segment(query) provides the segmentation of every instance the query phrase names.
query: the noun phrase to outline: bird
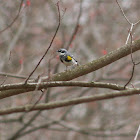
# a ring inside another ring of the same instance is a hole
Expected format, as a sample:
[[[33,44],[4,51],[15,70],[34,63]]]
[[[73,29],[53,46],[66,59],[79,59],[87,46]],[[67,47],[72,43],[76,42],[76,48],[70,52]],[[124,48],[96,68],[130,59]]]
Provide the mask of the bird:
[[[68,65],[69,66],[73,66],[77,65],[78,66],[79,65],[77,61],[73,56],[73,55],[70,54],[66,49],[62,48],[57,51],[59,53],[59,57],[61,61],[66,67],[66,72],[67,70]]]

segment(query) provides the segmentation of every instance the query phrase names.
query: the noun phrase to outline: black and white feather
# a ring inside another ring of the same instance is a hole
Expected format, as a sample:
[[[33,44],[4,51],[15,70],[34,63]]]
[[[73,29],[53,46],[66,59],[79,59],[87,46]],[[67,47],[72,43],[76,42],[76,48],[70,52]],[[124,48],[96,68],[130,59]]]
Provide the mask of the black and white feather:
[[[60,59],[63,64],[67,67],[67,66],[78,65],[78,64],[77,60],[73,57],[74,56],[70,54],[67,50],[62,48],[63,49],[60,49],[57,51],[59,54]]]

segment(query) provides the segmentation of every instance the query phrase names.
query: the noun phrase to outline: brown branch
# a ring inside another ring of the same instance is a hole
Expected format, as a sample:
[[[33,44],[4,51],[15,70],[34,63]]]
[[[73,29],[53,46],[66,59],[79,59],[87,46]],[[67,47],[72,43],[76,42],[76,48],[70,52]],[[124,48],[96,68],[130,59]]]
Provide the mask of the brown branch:
[[[6,85],[0,86],[0,91],[1,89],[0,95],[0,99],[6,98],[12,96],[27,92],[32,91],[34,91],[38,85],[38,90],[44,89],[45,87],[45,89],[51,87],[55,87],[68,86],[85,87],[92,87],[107,88],[115,90],[124,90],[124,87],[122,86],[118,86],[120,85],[106,83],[96,82],[89,82],[91,83],[85,82],[71,82],[67,81],[63,82],[59,81],[60,82],[50,82],[42,83],[39,85],[35,84],[37,83],[27,84],[26,85],[23,83],[16,84],[10,85]]]
[[[66,81],[71,80],[73,79],[84,75],[97,70],[114,62],[130,54],[131,53],[130,48],[130,44],[126,45],[124,45],[124,46],[118,49],[113,51],[106,55],[101,57],[96,60],[92,60],[94,61],[88,63],[84,65],[81,65],[77,67],[74,69],[70,70],[66,72],[63,72],[52,75],[53,76],[49,79],[52,81]],[[15,95],[30,91],[32,91],[32,89],[29,89],[25,88],[23,89],[16,89],[4,91],[3,90],[0,94],[0,99]],[[136,40],[132,45],[133,49],[132,52],[134,52],[140,50],[140,40]],[[45,77],[43,77],[45,82],[46,80],[47,82],[47,78]],[[26,88],[26,85],[25,86]]]
[[[99,134],[96,133],[98,132],[92,133],[94,132],[90,132],[86,130],[81,129],[77,130],[76,130],[72,128],[64,128],[52,127],[54,128],[49,127],[49,128],[46,129],[48,130],[55,131],[66,132],[67,132],[67,133],[71,131],[74,132],[84,135],[96,137],[100,137],[100,138],[104,139],[104,137],[109,137],[107,138],[116,137],[130,137],[135,136],[135,132],[128,133],[124,132],[126,133],[116,133],[112,134],[114,133],[108,134],[107,135],[105,131],[103,134],[103,132]]]
[[[132,51],[133,53],[132,49],[133,50],[132,46],[133,38],[131,30],[129,31],[131,42],[130,43],[131,55],[130,53],[132,63],[133,65],[131,75],[128,81],[124,86],[124,88],[130,83],[132,79],[134,74],[135,68],[136,65],[140,64],[140,62],[137,63],[134,61]],[[133,24],[132,25],[133,27]]]
[[[57,7],[59,16],[58,14],[58,25],[55,32],[53,37],[51,41],[49,46],[42,57],[39,61],[37,65],[35,66],[34,70],[33,70],[25,81],[25,85],[29,79],[33,74],[40,64],[41,62],[44,58],[48,52],[51,47],[54,40],[59,29],[60,25],[60,19],[61,19],[60,15],[59,2],[57,2]]]
[[[47,128],[53,125],[54,124],[55,126],[56,122],[57,121],[53,121],[48,123],[47,124],[41,125],[37,127],[31,128],[30,129],[25,131],[19,135],[18,136],[17,138],[23,137],[24,136],[37,130]]]
[[[139,95],[140,93],[140,89],[136,88],[138,89],[133,89],[122,91],[117,92],[103,93],[97,94],[93,96],[82,97],[80,98],[76,98],[69,100],[58,101],[44,104],[44,103],[36,105],[31,111],[40,110],[48,110],[57,108],[64,107],[72,105],[75,105],[83,103],[92,102],[102,100],[115,98],[119,97],[123,97],[135,95]],[[24,106],[9,108],[1,110],[0,111],[0,115],[13,114],[11,113],[25,112],[30,109],[31,109],[33,105],[26,105]]]
[[[27,112],[31,112],[29,111],[31,110],[37,105],[42,98],[45,93],[46,92],[41,90],[41,92],[42,92],[40,96],[34,104],[30,110],[28,110],[27,111]]]
[[[131,55],[131,60],[134,66],[135,64],[135,62],[133,58],[132,49],[133,49],[132,46],[133,39],[131,31],[130,30],[130,35],[131,43],[130,41],[131,45],[130,46],[131,52],[130,57]]]
[[[80,6],[79,13],[76,24],[75,28],[72,34],[67,46],[66,48],[67,50],[72,43],[74,39],[74,38],[76,35],[78,31],[79,27],[79,23],[82,12],[82,4],[83,0],[80,0]]]
[[[55,81],[66,81],[71,80],[76,78],[87,74],[97,70],[106,66],[126,56],[130,54],[131,53],[130,48],[131,45],[130,44],[126,44],[128,45],[125,45],[111,52],[106,55],[99,58],[88,63],[84,65],[77,66],[75,69],[69,70],[67,72],[63,72],[52,75],[52,78],[51,76],[50,80]],[[140,40],[135,41],[132,45],[133,48],[132,52],[134,52],[140,50]],[[44,81],[47,81],[47,77],[46,80],[44,76]]]
[[[8,140],[13,140],[11,139],[15,140],[21,136],[20,134],[28,127],[32,124],[32,123],[41,113],[41,111],[39,111],[31,117],[22,127],[23,128],[21,128]],[[25,115],[29,112],[26,112],[19,118],[23,117],[21,118],[25,118]],[[37,103],[36,101],[36,104],[33,105],[32,110],[34,107]],[[49,92],[47,90],[47,96]],[[43,94],[43,93],[42,92],[42,94]],[[40,98],[41,100],[41,97]],[[39,100],[38,99],[38,101],[39,101]],[[48,100],[47,101],[48,103]]]
[[[29,83],[25,85],[24,84],[24,83],[11,84],[3,85],[0,86],[0,91],[12,90],[21,89],[30,89],[32,91],[36,89],[37,90],[39,90],[51,87],[71,87],[69,86],[76,87],[93,87],[106,88],[116,90],[123,90],[123,86],[122,86],[115,84],[110,83],[96,82],[90,82],[74,81],[59,81],[53,82],[54,81],[50,82],[43,82],[39,84],[37,83]],[[35,88],[38,87],[37,89]]]
[[[140,20],[136,21],[138,22],[133,23],[128,19],[123,10],[118,1],[119,0],[116,0],[116,2],[120,9],[122,14],[128,23],[131,25],[133,24],[134,26],[138,24],[139,22],[140,24]]]
[[[118,1],[119,0],[116,0],[116,2],[118,5],[123,15],[127,22],[131,25],[133,23],[131,22],[130,21],[125,14]]]
[[[76,130],[70,127],[71,128],[65,128],[67,127],[63,128],[61,128],[55,127],[57,128],[51,127],[50,126],[56,125],[57,122],[55,121],[53,122],[48,123],[35,127],[30,129],[22,133],[19,137],[25,136],[26,135],[30,133],[32,133],[38,130],[43,129],[54,131],[61,131],[65,133],[69,131],[77,132],[81,134],[95,137],[126,137],[135,136],[135,133],[134,132],[128,133],[114,133],[108,134],[101,132],[103,133],[98,134],[96,130],[94,133],[92,129],[92,133],[91,131],[87,131],[87,129],[83,129],[79,127],[78,130]]]
[[[61,117],[60,120],[63,121],[61,120],[66,120],[67,115],[68,115],[73,108],[75,106],[70,106]],[[80,95],[76,97],[81,97],[86,94],[88,94],[86,93],[92,89],[90,88],[88,88],[84,90],[80,93]]]
[[[122,14],[126,20],[131,26],[130,32],[132,32],[133,27],[139,23],[140,23],[140,20],[138,20],[138,21],[134,23],[129,20],[125,14],[123,10],[118,1],[119,0],[116,0],[116,2],[120,9]],[[127,38],[126,43],[127,45],[130,35],[130,33],[129,33]]]
[[[131,60],[133,64],[133,65],[137,65],[140,64],[140,62],[138,62],[136,63],[133,58],[132,49],[133,49],[131,44],[130,48],[131,46]],[[131,42],[132,45],[133,39],[132,32],[130,32]]]
[[[104,132],[103,134],[103,132],[99,134],[97,134],[97,131],[102,131],[100,130],[94,129],[90,128],[92,129],[88,128],[83,128],[72,125],[68,125],[70,124],[63,122],[65,121],[57,121],[56,124],[59,125],[65,129],[62,129],[63,133],[65,131],[71,131],[79,133],[85,135],[94,136],[99,137],[103,137],[103,136],[107,137],[122,136],[128,136],[126,135],[122,135],[123,133],[122,134],[118,133],[119,134],[113,133],[110,135],[111,134],[106,135],[105,133],[105,129]],[[56,126],[56,130],[53,126],[53,128],[49,128],[47,129],[53,130],[54,128],[54,131],[61,131],[61,129],[57,127]],[[107,128],[106,130],[108,130]],[[134,136],[134,133],[133,134]]]
[[[7,140],[16,140],[22,131],[23,131],[29,126],[30,126],[33,121],[40,115],[41,111],[39,111],[34,115],[32,116],[34,117],[32,117],[24,124],[22,128],[21,128],[10,138]]]
[[[18,12],[16,16],[13,20],[7,27],[0,31],[0,33],[4,32],[5,31],[9,28],[15,23],[18,18],[20,14],[23,3],[24,0],[21,0]]]
[[[8,73],[2,73],[1,71],[0,76],[4,76],[5,78],[5,76],[13,78],[23,79],[27,79],[27,77],[25,76],[20,75],[16,75]]]
[[[129,32],[131,39],[130,46],[131,52],[130,56],[131,56],[132,65],[133,63],[132,71],[131,75],[128,81],[124,86],[124,88],[129,84],[133,77],[135,69],[135,63],[133,59],[132,50],[132,42],[133,38],[132,40],[132,34],[131,34],[133,26],[133,24],[130,26],[132,27]]]
[[[132,39],[133,41],[132,37],[132,33],[131,35],[134,26],[138,24],[140,21],[139,19],[137,22],[133,23],[128,19],[120,5],[118,1],[119,0],[116,0],[116,2],[118,5],[123,15],[126,20],[131,26],[130,30],[127,37],[126,44],[128,44],[129,38],[130,36],[131,38],[131,42],[130,46],[131,50],[131,60],[133,65],[132,70],[131,76],[130,77],[128,81],[124,86],[124,88],[130,83],[132,79],[134,74],[135,68],[136,65],[140,64],[140,62],[139,62],[136,64],[133,59],[132,52]]]
[[[127,133],[129,134],[125,133],[127,134],[124,133],[118,134],[115,133],[111,135],[109,134],[106,135],[103,131],[107,130],[112,131],[117,130],[121,128],[123,127],[121,126],[126,126],[127,123],[128,125],[128,120],[125,122],[124,122],[116,127],[116,126],[112,128],[98,128],[100,129],[86,128],[76,127],[77,129],[75,130],[79,130],[81,134],[86,134],[91,136],[102,137],[113,137],[117,136],[126,137],[132,135],[134,136],[136,134],[132,133],[134,134]],[[68,126],[68,124],[61,120],[60,121],[58,120],[50,120],[52,121],[45,124],[29,129],[25,131],[18,136],[19,137],[17,138],[22,137],[28,134],[36,131],[42,129],[52,130],[53,132],[53,130],[56,131],[61,131],[65,132],[66,131],[70,131],[70,129],[66,128],[67,126],[70,127],[74,128],[72,127],[74,126]],[[57,127],[58,128],[53,127],[53,125],[59,125],[64,128],[61,128],[61,129]],[[101,132],[102,130],[102,133],[98,134],[97,133],[97,132]],[[85,131],[85,133],[81,133],[84,131]]]
[[[131,75],[127,83],[124,85],[124,90],[126,87],[131,81],[133,77],[135,69],[135,65],[133,65]]]
[[[138,21],[133,24],[136,25],[139,23],[140,23],[140,20],[138,20]]]

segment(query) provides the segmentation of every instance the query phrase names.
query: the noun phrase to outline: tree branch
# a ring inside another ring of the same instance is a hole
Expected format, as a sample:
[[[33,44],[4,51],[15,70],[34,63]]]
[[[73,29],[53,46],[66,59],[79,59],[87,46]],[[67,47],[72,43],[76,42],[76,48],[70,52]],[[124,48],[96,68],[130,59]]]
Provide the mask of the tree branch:
[[[51,87],[67,87],[71,86],[75,87],[73,86],[80,87],[94,87],[103,88],[107,88],[115,90],[123,90],[123,86],[122,86],[115,84],[110,83],[96,82],[91,82],[75,81],[59,81],[53,82],[54,81],[50,82],[43,82],[39,84],[37,83],[29,83],[26,85],[24,85],[24,83],[11,84],[3,85],[0,86],[0,91],[8,90],[25,89],[29,89],[34,90],[36,87],[37,85],[39,90]]]
[[[37,90],[45,89],[51,87],[63,87],[61,86],[65,87],[69,86],[82,87],[91,87],[106,88],[116,90],[124,90],[124,87],[116,84],[107,83],[99,82],[87,82],[71,81],[58,81],[56,82],[48,82],[40,83],[39,85],[36,83],[29,83],[25,85],[24,83],[14,84],[9,84],[0,86],[0,91],[3,91],[0,94],[0,99],[1,99],[12,96],[17,95],[21,93],[32,91],[34,91],[38,85],[38,89]]]
[[[49,45],[49,46],[42,57],[39,61],[38,63],[28,77],[25,81],[25,84],[27,84],[27,82],[29,79],[33,74],[40,64],[48,52],[51,47],[54,40],[56,36],[60,26],[60,19],[61,21],[60,17],[61,19],[60,15],[59,2],[59,0],[57,3],[58,15],[59,13],[58,18],[58,24],[55,32]]]
[[[140,90],[138,87],[137,89],[133,89],[122,91],[117,92],[103,93],[91,96],[76,98],[68,100],[58,101],[44,104],[44,103],[36,105],[33,109],[33,105],[28,105],[17,107],[11,108],[0,110],[0,115],[13,114],[11,113],[25,112],[29,110],[31,111],[40,110],[47,110],[63,107],[67,106],[80,104],[83,103],[92,102],[102,100],[115,98],[120,97],[124,97],[133,95],[140,94]]]
[[[67,72],[63,72],[52,75],[52,77],[48,80],[55,81],[68,81],[76,78],[87,74],[93,72],[110,64],[130,54],[131,52],[131,44],[126,44],[128,45],[125,45],[113,51],[106,55],[99,58],[88,63],[84,65],[77,66],[75,69],[69,70]],[[134,52],[140,50],[140,40],[135,41],[132,45],[132,49],[133,47],[132,52]],[[44,81],[47,81],[48,79],[44,77]]]
[[[21,0],[20,4],[17,15],[16,16],[10,24],[6,27],[0,31],[0,33],[4,32],[5,31],[9,28],[15,23],[19,16],[21,11],[22,5],[24,1],[25,0]]]
[[[136,40],[131,46],[131,44],[125,45],[124,46],[113,51],[108,54],[90,62],[84,65],[77,66],[75,69],[69,70],[67,72],[63,72],[52,75],[49,80],[54,81],[68,81],[76,78],[87,74],[95,71],[116,61],[130,54],[131,52],[131,48],[132,46],[132,52],[134,52],[140,50],[140,40]],[[4,91],[0,93],[0,99],[15,95],[30,91],[32,91],[32,89],[30,88],[27,89],[26,84],[24,88],[25,89],[17,89]],[[49,79],[45,77],[43,77],[44,80],[42,81],[46,81]]]
[[[27,128],[27,127],[31,125],[34,120],[40,115],[41,111],[38,111],[34,116],[29,119],[27,123],[25,123],[23,127],[18,130],[11,138],[8,139],[10,140],[16,140],[21,132]]]
[[[74,38],[76,35],[78,31],[79,26],[80,18],[82,14],[82,4],[83,0],[80,0],[80,6],[79,13],[76,24],[75,28],[72,34],[68,43],[66,47],[66,49],[69,49],[69,47],[72,43],[74,39]]]

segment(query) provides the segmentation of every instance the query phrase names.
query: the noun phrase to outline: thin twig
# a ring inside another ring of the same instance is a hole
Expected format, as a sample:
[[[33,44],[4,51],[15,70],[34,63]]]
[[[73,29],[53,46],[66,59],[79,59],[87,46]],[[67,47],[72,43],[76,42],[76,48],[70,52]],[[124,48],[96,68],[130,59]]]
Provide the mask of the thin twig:
[[[7,63],[8,67],[10,65],[11,57],[11,53],[13,52],[10,51],[9,59],[8,60],[8,65]],[[0,85],[3,85],[6,81],[8,77],[9,76],[5,75],[4,80]]]
[[[25,81],[25,85],[29,79],[33,74],[40,64],[41,62],[44,58],[48,52],[51,47],[54,40],[59,29],[60,25],[60,19],[61,19],[60,15],[59,2],[58,0],[57,4],[58,12],[59,16],[58,14],[58,25],[55,32],[53,37],[51,41],[49,46],[42,57],[39,61],[35,68],[34,69],[30,74],[26,80]]]
[[[22,134],[22,133],[27,127],[31,125],[31,123],[35,120],[37,116],[41,114],[41,111],[39,111],[25,124],[24,125],[24,126],[15,133],[10,139],[11,140],[15,140],[15,138],[19,138]],[[28,113],[26,112],[21,116],[22,118],[26,116],[24,115]],[[33,109],[35,106],[39,101],[39,100],[34,104],[35,105],[31,108]],[[41,99],[44,94],[42,91],[42,94],[39,99],[40,99]],[[49,92],[47,89],[47,94],[48,96]],[[47,101],[45,101],[46,104],[49,100],[48,98]]]
[[[23,131],[29,126],[30,126],[33,121],[40,115],[41,111],[38,111],[37,113],[26,122],[26,124],[24,124],[22,128],[21,128],[10,138],[7,140],[16,140],[18,138],[22,131]]]
[[[18,12],[16,16],[13,20],[7,27],[0,31],[1,34],[3,32],[12,26],[18,18],[20,14],[21,10],[24,0],[21,0]]]
[[[139,125],[136,135],[134,139],[134,140],[138,140],[137,139],[140,129],[140,125]]]
[[[61,116],[60,120],[65,120],[67,116],[74,106],[69,106],[71,107],[67,109],[65,113]],[[93,88],[88,88],[82,91],[82,93],[77,97],[81,97],[82,96],[92,89]]]
[[[116,0],[116,2],[118,5],[123,15],[127,22],[131,25],[133,24],[134,26],[138,24],[139,22],[140,24],[140,20],[138,20],[138,21],[134,23],[130,22],[130,21],[125,14],[118,1],[119,0]]]
[[[131,55],[130,53],[131,57],[131,60],[133,64],[133,65],[137,65],[136,64],[133,58],[132,51],[132,43],[133,37],[131,31],[130,31],[129,35],[130,33],[131,43],[130,47],[131,49]]]
[[[41,91],[42,93],[41,94],[37,101],[36,101],[32,107],[32,109],[31,107],[28,111],[27,109],[27,112],[30,112],[39,102],[42,98],[45,93],[45,89],[44,92],[42,89]]]
[[[89,102],[100,101],[102,100],[116,98],[121,97],[125,97],[135,95],[139,95],[140,91],[140,89],[138,88],[134,88],[136,89],[132,89],[120,91],[105,93],[96,94],[92,96],[88,96],[77,98],[70,99],[58,101],[48,102],[50,103],[44,103],[38,104],[31,110],[29,111],[44,110],[52,110],[52,109],[64,107],[72,105],[76,105]],[[33,105],[23,105],[25,106],[20,106],[11,108],[3,109],[0,110],[0,115],[13,114],[13,113],[24,112],[30,108],[32,108]]]
[[[136,25],[139,23],[140,23],[140,20],[138,20],[138,21],[133,24]]]
[[[79,23],[82,12],[82,0],[80,0],[80,6],[79,13],[76,24],[75,28],[72,34],[67,46],[66,47],[67,50],[69,47],[72,43],[78,31],[79,27]]]
[[[37,116],[41,114],[41,111],[39,111],[25,124],[24,125],[24,126],[15,133],[9,140],[13,140],[11,139],[15,140],[15,137],[17,139],[18,138],[22,135],[22,133],[21,135],[22,131],[24,131],[27,127],[31,125],[31,123],[35,120]],[[24,116],[28,113],[26,111],[21,117],[21,118],[26,117]],[[47,94],[48,96],[48,92],[47,90]],[[46,103],[49,101],[48,99]],[[32,110],[34,108],[33,106]],[[40,99],[42,98],[41,96]],[[43,94],[44,96],[44,93]],[[35,105],[34,104],[34,106],[35,106]]]
[[[134,26],[134,24],[132,23],[128,34],[127,39],[125,44],[128,44],[129,38]]]
[[[128,137],[136,135],[133,133],[118,133],[112,134],[100,133],[99,135],[95,129],[95,132],[90,133],[92,132],[85,130],[87,129],[82,129],[81,126],[78,130],[77,132],[77,130],[75,131],[75,129],[73,129],[70,127],[71,128],[66,128],[67,126],[63,128],[55,127],[50,127],[57,124],[58,125],[60,124],[56,123],[59,121],[51,121],[53,122],[49,122],[49,123],[34,127],[35,128],[31,128],[28,130],[23,132],[18,138],[26,135],[32,133],[41,129],[45,129],[47,132],[48,130],[55,131],[61,131],[65,133],[68,133],[68,131],[72,131],[75,132],[85,135],[96,137],[101,137],[99,138],[105,139],[105,137],[109,137],[109,139],[114,139],[110,137]],[[64,124],[63,126],[65,126]],[[93,129],[92,130],[93,132]]]
[[[124,86],[125,89],[128,84],[129,84],[133,77],[135,68],[135,63],[133,59],[132,50],[132,39],[133,41],[132,34],[131,33],[133,28],[133,24],[131,24],[131,26],[128,36],[130,35],[131,41],[130,42],[131,56],[131,60],[133,65],[132,70],[131,76],[130,77],[128,81]],[[128,37],[128,39],[129,39],[129,38]],[[127,43],[127,42],[126,41],[126,43]]]
[[[130,21],[125,14],[118,1],[119,0],[116,0],[116,2],[118,5],[123,15],[126,20],[131,26],[128,34],[127,39],[125,44],[127,45],[129,40],[129,38],[131,38],[131,42],[130,46],[131,50],[131,60],[133,65],[132,70],[131,76],[130,77],[128,81],[124,86],[124,90],[128,84],[129,84],[132,79],[134,74],[135,68],[136,65],[140,64],[140,62],[136,63],[135,62],[133,59],[132,51],[133,53],[132,48],[132,42],[133,40],[132,35],[133,27],[139,23],[140,21],[140,20],[134,23],[130,22]]]
[[[133,77],[135,69],[135,65],[133,65],[132,70],[132,72],[130,78],[126,84],[124,86],[124,90],[126,87],[131,81]]]
[[[116,0],[116,2],[118,5],[123,15],[127,22],[131,25],[132,21],[131,23],[130,21],[125,14],[118,1],[119,0]]]
[[[46,129],[54,124],[55,126],[56,122],[57,121],[53,121],[48,123],[37,127],[31,128],[30,129],[25,131],[22,133],[21,132],[19,136],[18,134],[18,138],[22,137],[37,130],[45,128]]]
[[[4,76],[5,78],[5,76],[13,78],[23,79],[27,79],[27,77],[25,76],[15,75],[8,73],[0,73],[0,76]]]
[[[130,43],[131,52],[130,57],[131,55],[131,60],[133,65],[131,75],[128,81],[125,85],[124,88],[126,88],[126,86],[130,83],[132,79],[134,74],[135,68],[136,65],[140,64],[140,62],[136,63],[135,62],[133,58],[132,52],[133,54],[132,45],[133,41],[132,30],[131,29],[133,29],[133,23],[132,25],[131,23],[132,27],[131,25],[132,28],[130,29],[129,33],[131,41],[130,40],[131,45]]]

